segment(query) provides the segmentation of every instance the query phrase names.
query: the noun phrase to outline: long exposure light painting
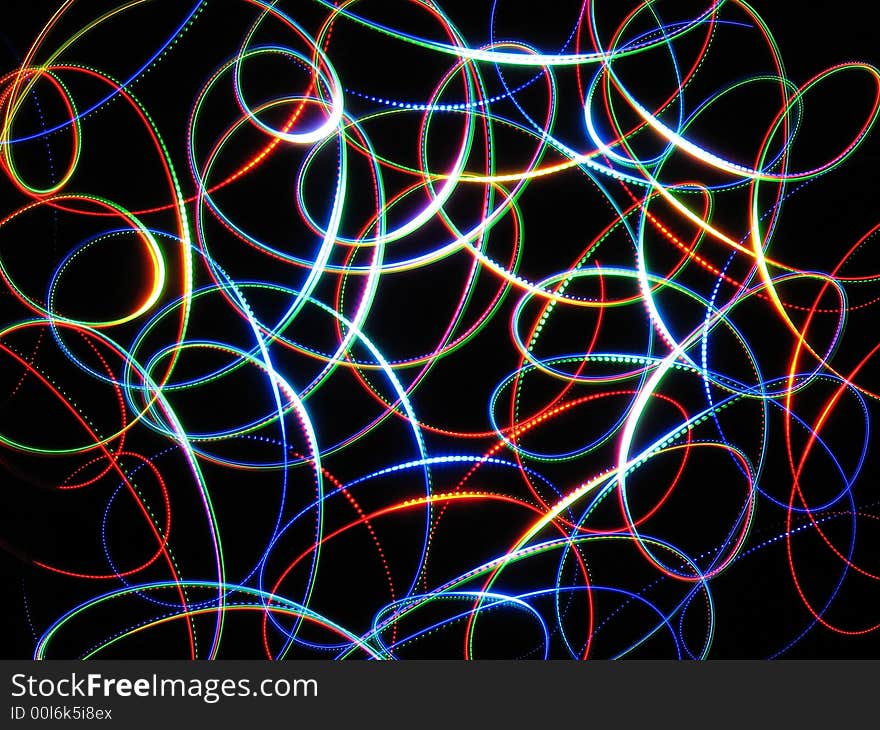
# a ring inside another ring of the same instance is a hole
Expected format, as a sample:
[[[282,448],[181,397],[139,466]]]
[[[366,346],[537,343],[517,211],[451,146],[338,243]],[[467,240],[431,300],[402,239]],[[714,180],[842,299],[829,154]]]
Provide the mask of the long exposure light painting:
[[[6,1],[0,12],[0,557],[5,658],[752,658],[877,656],[880,621],[880,502],[877,441],[880,273],[876,127],[880,98],[877,46],[859,28],[867,3],[790,4],[737,0],[553,1],[332,0]]]

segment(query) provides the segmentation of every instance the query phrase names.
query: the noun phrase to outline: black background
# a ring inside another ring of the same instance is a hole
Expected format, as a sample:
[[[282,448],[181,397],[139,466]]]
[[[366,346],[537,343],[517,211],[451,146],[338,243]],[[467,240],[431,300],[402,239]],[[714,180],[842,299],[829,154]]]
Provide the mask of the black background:
[[[49,574],[30,565],[30,558],[80,556],[94,569],[103,571],[92,528],[82,517],[102,508],[102,500],[77,504],[51,495],[52,478],[60,466],[0,450],[0,565],[3,625],[2,656],[29,657],[37,636],[62,612],[95,594],[95,584]],[[876,222],[878,139],[875,131],[848,163],[791,199],[772,249],[805,266],[827,270],[852,243]],[[782,542],[742,560],[714,584],[718,626],[710,657],[722,658],[764,657],[773,653],[809,619],[793,591]],[[212,2],[169,61],[133,86],[164,135],[188,196],[194,187],[185,165],[185,127],[192,98],[213,68],[234,52],[250,14],[232,2]],[[794,5],[764,1],[755,6],[777,39],[789,78],[799,84],[829,66],[852,59],[879,62],[871,2],[813,2]],[[523,271],[534,279],[568,266],[590,237],[609,221],[610,210],[584,179],[568,173],[536,184],[523,203],[527,227]],[[415,400],[425,422],[463,430],[487,430],[484,405],[494,384],[515,365],[503,316],[460,354],[438,366],[429,389]],[[115,101],[106,115],[84,125],[85,133],[101,141],[77,182],[78,189],[123,197],[132,210],[166,202],[156,191],[157,169],[144,154],[144,140],[129,145],[130,130]],[[422,351],[431,340],[421,329],[446,317],[445,298],[461,277],[461,267],[454,262],[390,285],[374,317],[374,337],[391,358]],[[426,67],[417,54],[384,59],[381,40],[366,30],[349,31],[333,41],[329,53],[347,85],[377,96],[414,100],[424,98]],[[231,576],[245,573],[253,563],[252,544],[265,538],[277,478],[261,474],[231,474],[205,465],[220,511],[239,520],[227,537]],[[340,547],[338,566],[317,591],[313,607],[365,632],[373,612],[388,599],[380,564],[359,555],[373,544],[361,535]],[[450,515],[441,525],[442,544],[431,565],[430,576],[439,582],[505,548],[518,533],[504,509],[476,508]],[[139,13],[137,22],[92,42],[79,60],[123,72],[182,17],[186,3],[156,2],[154,10]],[[273,237],[290,222],[282,212],[293,188],[286,168],[269,166],[259,179],[223,199],[239,221]],[[343,482],[392,462],[415,458],[405,427],[397,419],[369,440],[327,463]],[[6,2],[0,34],[2,70],[13,70],[57,2]],[[790,657],[876,657],[880,651],[876,633],[849,638],[816,628],[783,656]],[[549,50],[570,30],[571,2],[548,5],[533,28],[524,12],[511,8],[506,29]],[[349,422],[373,412],[368,401],[355,400],[348,385],[332,389],[315,404],[316,424],[323,434],[344,433]],[[238,392],[210,393],[180,406],[185,422],[221,424],[224,412],[247,411],[251,395],[245,380]],[[855,579],[835,607],[834,618],[845,625],[862,626],[877,622],[878,590],[871,581]],[[233,276],[263,276],[268,281],[284,281],[290,272],[230,244],[225,248],[221,231],[210,229]],[[386,525],[381,537],[390,557],[398,556],[396,580],[405,584],[421,522],[405,519]],[[726,61],[706,71],[710,87],[750,71],[761,48],[744,40],[740,48],[719,54]],[[128,279],[124,261],[110,261],[78,283],[81,290],[124,296]],[[181,656],[180,634],[162,632],[119,647],[119,657]],[[245,617],[231,630],[223,656],[240,659],[262,656],[257,620]],[[489,3],[460,1],[443,6],[476,42],[485,42]],[[810,107],[810,124],[830,130],[847,112],[858,117],[859,103],[847,92]],[[878,452],[871,442],[867,460],[853,491],[859,510],[876,515]],[[745,121],[733,109],[713,119],[711,144],[738,159],[735,145]],[[481,649],[484,656],[533,656],[526,638],[511,638],[517,623],[489,635]],[[4,403],[3,424],[14,422],[38,435],[42,428],[40,406],[17,399]],[[777,351],[778,333],[758,317],[747,334],[766,364],[788,355]],[[45,239],[13,253],[0,241],[0,255],[24,262],[36,257],[51,271],[62,253]],[[819,545],[805,544],[797,559],[822,580],[840,568]],[[761,507],[751,541],[758,543],[785,531],[784,510]],[[387,150],[409,160],[414,154],[414,127],[402,127],[381,140]],[[876,530],[869,519],[859,527],[859,560],[869,568],[877,562]],[[211,578],[204,531],[186,542],[195,572]],[[422,656],[455,656],[461,649],[457,633],[424,646]],[[315,2],[279,4],[307,27],[322,15]],[[143,555],[143,536],[116,534],[118,553],[135,561]],[[845,419],[834,429],[842,452],[861,438],[861,425]],[[690,535],[702,505],[697,498],[668,529]],[[877,339],[871,315],[853,318],[848,330],[857,341]],[[776,494],[788,494],[784,467],[776,463],[764,477]],[[568,106],[558,124],[571,145],[582,131]],[[26,200],[2,179],[0,201],[4,214]],[[328,319],[315,316],[303,322],[303,338],[319,341]],[[159,452],[163,440],[146,431],[134,437],[143,454]],[[635,656],[669,656],[669,643],[649,641]],[[427,435],[429,452],[455,453],[450,441],[439,435]],[[6,294],[1,305],[4,322],[23,317],[22,309]],[[200,332],[228,329],[197,310],[193,319]],[[71,28],[95,15],[96,8],[82,4],[72,12]],[[880,256],[868,252],[860,259],[861,271],[877,270]],[[383,18],[393,19],[400,3],[375,3]],[[309,368],[289,361],[293,382],[308,378]],[[168,482],[187,476],[180,462],[168,463]],[[491,447],[492,439],[475,439],[467,450],[479,454]],[[609,647],[630,634],[625,626],[610,629]],[[418,489],[390,480],[402,498],[418,495]],[[198,520],[194,508],[183,506],[179,513],[182,524]],[[585,235],[579,211],[597,211]],[[354,110],[370,108],[368,102],[347,96]],[[165,213],[149,221],[158,227],[172,225]],[[309,535],[291,536],[291,555]],[[633,344],[623,321],[621,347]],[[723,481],[724,477],[707,472],[692,477]],[[96,394],[93,412],[108,408]],[[577,475],[561,473],[559,482],[569,484]],[[47,215],[34,230],[54,226]],[[3,374],[4,387],[21,373]],[[654,93],[647,75],[641,92]],[[644,574],[625,567],[637,583]],[[399,12],[417,27],[410,11]]]

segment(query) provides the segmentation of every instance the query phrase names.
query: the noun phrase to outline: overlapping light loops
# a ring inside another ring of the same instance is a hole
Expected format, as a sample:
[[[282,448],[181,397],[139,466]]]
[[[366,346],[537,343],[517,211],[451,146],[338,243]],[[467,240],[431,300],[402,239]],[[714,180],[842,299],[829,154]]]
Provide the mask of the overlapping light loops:
[[[872,323],[880,279],[869,259],[877,227],[827,226],[828,215],[880,113],[880,71],[859,60],[789,76],[777,41],[757,9],[742,0],[562,3],[526,12],[508,0],[478,3],[467,12],[440,0],[184,3],[155,0],[94,4],[66,0],[34,36],[18,66],[0,77],[2,356],[1,460],[7,497],[41,514],[1,544],[20,563],[36,658],[174,655],[202,659],[236,656],[402,659],[416,657],[598,658],[653,655],[703,659],[738,644],[742,655],[782,656],[812,634],[863,635],[880,628],[875,600],[880,568],[870,549],[878,518],[866,476],[878,390],[872,376],[879,344]],[[817,113],[836,92],[848,98],[832,115]]]

